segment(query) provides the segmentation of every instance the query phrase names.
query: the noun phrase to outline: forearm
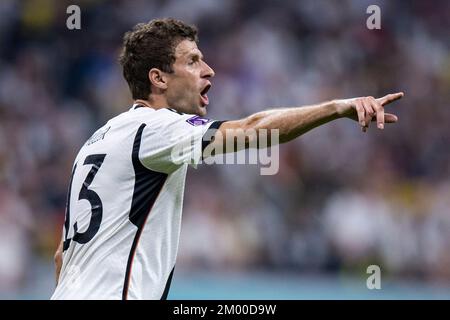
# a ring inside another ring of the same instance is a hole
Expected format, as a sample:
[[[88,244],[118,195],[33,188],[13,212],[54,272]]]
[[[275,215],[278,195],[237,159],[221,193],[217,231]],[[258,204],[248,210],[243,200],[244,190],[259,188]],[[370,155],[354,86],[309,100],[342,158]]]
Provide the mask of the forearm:
[[[284,143],[292,140],[314,128],[341,117],[341,114],[335,101],[331,101],[320,104],[302,107],[286,108],[269,110],[256,113],[246,118],[244,125],[246,129],[253,129],[257,131],[258,134],[261,129],[266,129],[267,134],[270,134],[270,131],[275,129],[278,130],[279,138],[279,143]]]
[[[316,127],[341,117],[344,111],[336,101],[332,101],[319,104],[302,107],[284,108],[268,110],[253,114],[241,120],[229,121],[222,124],[219,129],[220,133],[215,136],[220,138],[214,140],[215,152],[234,152],[245,148],[254,147],[267,147],[277,143],[284,143],[294,139],[299,136]],[[243,143],[237,143],[234,141],[240,141]],[[226,150],[223,149],[226,144],[227,146]],[[262,146],[260,142],[264,139]],[[276,141],[271,140],[276,137]]]

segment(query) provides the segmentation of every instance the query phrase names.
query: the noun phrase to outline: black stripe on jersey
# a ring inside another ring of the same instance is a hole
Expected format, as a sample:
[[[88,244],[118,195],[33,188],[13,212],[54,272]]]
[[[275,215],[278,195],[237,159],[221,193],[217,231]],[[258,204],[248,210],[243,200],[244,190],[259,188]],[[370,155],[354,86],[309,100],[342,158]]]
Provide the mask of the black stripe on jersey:
[[[131,207],[129,217],[130,221],[138,227],[138,228],[142,226],[163,185],[168,175],[164,173],[153,171],[145,167],[139,160],[139,153],[143,129],[145,128],[146,124],[142,124],[138,130],[134,142],[132,156],[132,161],[135,174],[135,183]]]
[[[155,202],[165,182],[168,175],[164,173],[153,171],[143,166],[139,159],[139,152],[141,143],[142,133],[146,125],[147,124],[142,124],[137,131],[134,141],[132,153],[132,161],[135,174],[135,182],[129,218],[132,223],[138,227],[129,255],[126,270],[122,297],[123,301],[127,299],[130,278],[133,261],[139,240],[146,221]]]
[[[222,123],[226,122],[226,120],[224,121],[214,121],[209,127],[205,133],[202,138],[202,154],[204,150],[212,141],[212,139],[216,131],[220,126]]]
[[[174,266],[170,274],[166,283],[164,291],[162,296],[160,300],[167,300],[167,298],[169,291],[175,267]]]
[[[137,105],[132,109],[137,110],[135,109],[146,107],[144,106],[139,104]]]

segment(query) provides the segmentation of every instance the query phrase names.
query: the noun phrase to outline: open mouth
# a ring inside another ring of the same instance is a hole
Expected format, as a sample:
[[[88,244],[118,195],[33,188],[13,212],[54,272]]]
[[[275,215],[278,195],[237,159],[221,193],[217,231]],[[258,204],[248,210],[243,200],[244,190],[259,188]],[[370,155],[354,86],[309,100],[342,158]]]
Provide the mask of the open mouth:
[[[209,104],[209,100],[207,94],[207,93],[211,87],[211,84],[207,84],[204,89],[200,92],[201,100],[202,104],[205,106]]]

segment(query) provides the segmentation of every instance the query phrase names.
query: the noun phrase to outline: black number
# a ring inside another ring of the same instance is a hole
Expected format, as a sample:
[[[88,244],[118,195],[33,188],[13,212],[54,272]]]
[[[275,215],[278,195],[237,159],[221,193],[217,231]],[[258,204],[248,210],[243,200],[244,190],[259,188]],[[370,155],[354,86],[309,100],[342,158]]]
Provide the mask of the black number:
[[[70,226],[70,203],[72,184],[77,165],[74,166],[68,192],[67,204],[66,206],[65,229],[65,238],[63,246],[63,251],[67,250],[70,245],[71,240],[75,241],[81,244],[84,244],[90,241],[98,231],[102,220],[103,210],[102,202],[97,193],[89,188],[90,185],[94,179],[105,158],[106,154],[96,154],[87,156],[84,162],[84,165],[92,164],[93,165],[86,178],[79,193],[78,201],[84,199],[89,201],[91,206],[91,217],[89,225],[86,231],[81,233],[78,232],[78,226],[76,221],[74,224],[74,237],[67,239]]]
[[[74,174],[76,170],[77,166],[77,164],[75,164],[75,165],[72,172],[68,190],[68,194],[67,198],[66,209],[65,220],[64,224],[65,228],[65,233],[63,247],[63,251],[66,251],[69,247],[71,239],[68,239],[68,234],[70,226],[70,208],[71,192]]]

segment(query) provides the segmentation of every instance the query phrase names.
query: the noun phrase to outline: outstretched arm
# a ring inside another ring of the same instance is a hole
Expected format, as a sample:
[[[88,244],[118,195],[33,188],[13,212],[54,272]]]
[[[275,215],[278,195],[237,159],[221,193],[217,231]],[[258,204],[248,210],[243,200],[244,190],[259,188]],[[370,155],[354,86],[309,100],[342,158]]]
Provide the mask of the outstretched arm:
[[[265,132],[270,146],[270,130],[279,129],[279,142],[284,143],[290,141],[314,128],[331,121],[341,118],[348,118],[358,121],[363,131],[366,131],[371,121],[376,121],[378,129],[383,129],[385,123],[395,123],[399,119],[394,114],[384,113],[384,106],[403,97],[403,92],[393,94],[389,94],[381,98],[376,99],[372,97],[362,97],[340,100],[335,100],[315,105],[300,107],[276,109],[259,112],[241,120],[229,121],[223,123],[219,128],[214,138],[213,142],[215,151],[222,150],[226,143],[227,136],[236,137],[244,134],[245,146],[234,145],[234,150],[225,150],[228,152],[234,152],[252,145],[252,139],[258,139],[260,131]],[[257,134],[246,134],[246,131],[252,131]],[[267,129],[263,131],[260,129]]]

